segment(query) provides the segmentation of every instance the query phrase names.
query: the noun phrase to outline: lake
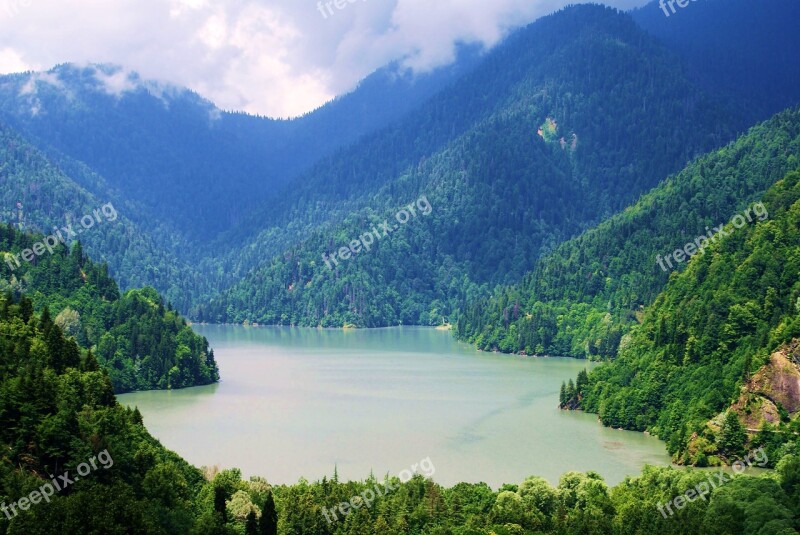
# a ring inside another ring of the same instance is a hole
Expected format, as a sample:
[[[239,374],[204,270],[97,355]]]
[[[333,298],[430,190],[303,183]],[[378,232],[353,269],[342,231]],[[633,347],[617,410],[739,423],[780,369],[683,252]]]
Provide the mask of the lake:
[[[670,464],[663,442],[644,434],[603,428],[594,415],[557,410],[560,385],[592,363],[570,359],[525,357],[483,353],[453,340],[449,332],[426,328],[403,327],[372,330],[331,330],[267,327],[219,326],[194,326],[195,330],[210,340],[223,378],[219,384],[177,391],[142,392],[117,396],[122,404],[139,407],[148,430],[166,446],[197,466],[239,467],[245,476],[260,475],[277,484],[292,484],[302,477],[312,481],[333,474],[336,466],[340,479],[365,479],[372,471],[376,476],[395,475],[428,457],[434,466],[436,482],[449,486],[461,481],[485,482],[497,489],[502,483],[520,483],[526,476],[539,475],[556,484],[561,474],[571,470],[599,472],[610,485],[639,473],[644,464]]]

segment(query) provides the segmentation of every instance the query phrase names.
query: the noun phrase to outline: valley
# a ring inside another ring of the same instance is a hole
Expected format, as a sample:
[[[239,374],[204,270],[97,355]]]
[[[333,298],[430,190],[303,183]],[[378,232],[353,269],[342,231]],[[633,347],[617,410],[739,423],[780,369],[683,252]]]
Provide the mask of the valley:
[[[546,6],[516,0],[482,5],[343,2],[307,6],[275,0],[217,4],[172,0],[156,6],[94,6],[95,26],[64,18],[72,33],[42,32],[50,15],[42,0],[0,18],[0,129],[0,534],[372,535],[707,534],[783,535],[800,532],[800,41],[797,0],[700,0],[681,10],[656,1]],[[75,0],[69,8],[86,15],[84,0]]]

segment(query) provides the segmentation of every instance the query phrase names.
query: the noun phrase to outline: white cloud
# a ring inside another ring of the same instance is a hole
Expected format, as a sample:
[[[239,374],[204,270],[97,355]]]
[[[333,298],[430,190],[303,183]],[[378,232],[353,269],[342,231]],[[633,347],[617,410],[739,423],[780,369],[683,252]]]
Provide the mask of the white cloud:
[[[95,77],[101,84],[104,91],[110,95],[119,96],[126,92],[133,91],[138,85],[135,80],[128,71],[123,69],[113,72],[104,72],[101,70],[95,70]]]
[[[22,72],[35,69],[35,66],[27,63],[19,53],[10,47],[0,49],[0,73]]]
[[[299,115],[350,89],[367,74],[393,60],[402,59],[407,67],[422,71],[452,62],[456,42],[495,44],[513,27],[523,25],[566,4],[567,0],[338,0],[343,9],[337,9],[333,0],[239,0],[113,0],[0,0],[0,73],[47,68],[59,63],[116,63],[145,77],[191,88],[222,107],[273,116]],[[133,82],[124,70],[103,80],[109,92],[127,90]],[[618,8],[641,4],[644,0],[611,0]]]

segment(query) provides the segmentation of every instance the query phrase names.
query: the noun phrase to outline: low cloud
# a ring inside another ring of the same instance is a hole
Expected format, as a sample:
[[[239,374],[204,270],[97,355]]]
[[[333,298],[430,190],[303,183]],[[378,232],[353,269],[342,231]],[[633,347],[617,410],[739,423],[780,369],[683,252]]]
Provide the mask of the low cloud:
[[[277,117],[294,116],[314,109],[336,95],[347,92],[372,71],[394,60],[419,73],[451,63],[457,43],[478,43],[490,48],[511,30],[568,4],[563,0],[361,0],[353,2],[325,0],[229,0],[223,3],[206,0],[83,0],[0,0],[0,72],[44,70],[62,62],[119,64],[150,79],[191,88],[223,108]],[[111,92],[128,90],[135,82],[125,70],[106,75],[104,85]],[[644,3],[637,0],[613,0],[611,4],[625,9]]]

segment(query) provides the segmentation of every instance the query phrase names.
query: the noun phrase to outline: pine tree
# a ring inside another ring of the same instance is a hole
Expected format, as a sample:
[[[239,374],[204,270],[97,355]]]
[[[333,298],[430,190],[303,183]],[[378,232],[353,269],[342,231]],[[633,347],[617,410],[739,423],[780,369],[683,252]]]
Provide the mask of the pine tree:
[[[579,397],[583,395],[586,387],[589,381],[588,376],[586,368],[578,373],[576,381],[576,392]]]
[[[278,519],[274,499],[271,491],[269,492],[265,501],[262,511],[260,522],[260,531],[261,535],[277,535]]]
[[[729,410],[726,416],[721,429],[720,434],[717,440],[717,444],[721,451],[729,457],[742,455],[747,439],[747,435],[735,411]]]
[[[34,313],[33,304],[31,300],[23,296],[20,300],[19,305],[20,309],[20,313],[24,323],[27,323]],[[45,310],[49,317],[49,311],[45,306]],[[11,301],[9,298],[9,304]]]
[[[216,512],[220,514],[222,518],[223,524],[227,524],[228,520],[227,507],[227,494],[225,488],[217,485],[214,489],[214,508]]]
[[[133,414],[133,418],[134,422],[140,425],[143,425],[143,417],[137,406],[134,409]]]
[[[45,334],[49,332],[54,323],[53,322],[50,313],[49,309],[46,305],[42,312],[40,317],[39,328]],[[20,302],[21,308],[23,302],[28,300],[24,299]],[[30,301],[27,302],[30,303]]]
[[[559,398],[560,400],[560,407],[565,407],[567,402],[566,383],[562,381]]]
[[[383,516],[379,516],[374,525],[373,532],[376,535],[389,535],[393,533],[393,532]]]
[[[258,520],[255,512],[251,510],[248,514],[246,518],[245,529],[245,535],[259,535],[259,531]]]
[[[89,372],[95,372],[100,370],[100,367],[98,363],[91,350],[89,350],[86,355],[83,361],[82,371]]]

